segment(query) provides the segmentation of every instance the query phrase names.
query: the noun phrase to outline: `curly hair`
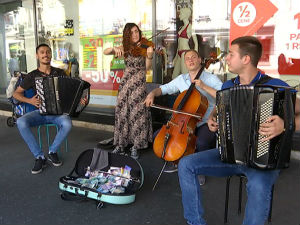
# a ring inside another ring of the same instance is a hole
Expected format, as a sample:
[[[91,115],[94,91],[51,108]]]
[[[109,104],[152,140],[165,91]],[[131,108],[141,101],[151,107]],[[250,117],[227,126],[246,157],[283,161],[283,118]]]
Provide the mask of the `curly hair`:
[[[131,29],[136,26],[139,32],[139,37],[140,37],[139,41],[141,40],[142,34],[142,33],[139,27],[134,23],[127,23],[124,28],[123,33],[123,40],[122,42],[125,54],[124,53],[125,59],[129,55],[134,46],[133,47],[133,43],[131,43]]]

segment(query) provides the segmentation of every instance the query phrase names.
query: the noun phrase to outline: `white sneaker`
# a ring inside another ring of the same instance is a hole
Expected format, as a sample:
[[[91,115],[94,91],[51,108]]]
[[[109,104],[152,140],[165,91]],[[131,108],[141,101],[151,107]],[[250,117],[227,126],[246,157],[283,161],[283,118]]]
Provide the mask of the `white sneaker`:
[[[124,155],[125,153],[124,148],[119,146],[115,147],[113,151],[111,153],[115,154],[119,154]]]
[[[130,150],[130,155],[132,158],[137,160],[139,158],[138,149],[134,148],[136,147],[131,147]]]

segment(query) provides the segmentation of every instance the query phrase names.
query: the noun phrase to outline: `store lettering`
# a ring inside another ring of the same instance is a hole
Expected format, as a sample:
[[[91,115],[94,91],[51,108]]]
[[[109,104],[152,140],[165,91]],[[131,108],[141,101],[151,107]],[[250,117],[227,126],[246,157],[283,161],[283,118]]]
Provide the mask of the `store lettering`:
[[[300,50],[300,42],[293,42],[291,43],[286,43],[287,50]]]
[[[98,82],[107,83],[109,81],[109,77],[113,84],[114,83],[120,83],[121,79],[122,78],[118,76],[118,72],[120,71],[93,71],[85,73],[85,76],[87,79],[91,79],[93,82],[98,83]],[[122,77],[122,74],[121,75]]]
[[[251,19],[238,19],[238,23],[248,23],[250,20]]]
[[[290,39],[291,41],[295,40],[299,40],[300,38],[300,33],[296,34],[290,34]]]
[[[299,43],[300,37],[300,33],[296,34],[297,33],[293,33],[288,36],[290,36],[289,40],[290,38],[290,43],[286,43],[287,50],[300,50],[300,41]]]
[[[100,81],[104,83],[106,83],[107,82],[109,78],[109,73],[111,72],[107,71],[106,72],[100,71],[102,72],[96,71],[90,71],[92,72],[87,72],[86,71],[85,76],[87,79],[91,79],[93,82],[98,83]]]
[[[103,46],[103,39],[101,38],[97,38],[99,39],[94,40],[96,39],[89,39],[90,45],[95,48],[102,46]]]

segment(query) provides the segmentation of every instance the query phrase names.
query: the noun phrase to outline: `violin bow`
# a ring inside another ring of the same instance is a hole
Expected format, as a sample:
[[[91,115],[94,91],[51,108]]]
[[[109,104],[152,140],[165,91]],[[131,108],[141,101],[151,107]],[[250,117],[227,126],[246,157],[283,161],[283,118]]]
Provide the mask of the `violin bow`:
[[[152,38],[157,36],[162,33],[167,31],[167,30],[171,28],[169,27],[157,33],[149,38],[148,39],[148,40],[152,39]]]
[[[202,118],[202,116],[198,114],[194,114],[186,112],[180,110],[176,110],[166,107],[158,105],[152,104],[151,107],[159,109],[168,111],[176,113],[183,114],[190,116],[195,117],[201,120]]]

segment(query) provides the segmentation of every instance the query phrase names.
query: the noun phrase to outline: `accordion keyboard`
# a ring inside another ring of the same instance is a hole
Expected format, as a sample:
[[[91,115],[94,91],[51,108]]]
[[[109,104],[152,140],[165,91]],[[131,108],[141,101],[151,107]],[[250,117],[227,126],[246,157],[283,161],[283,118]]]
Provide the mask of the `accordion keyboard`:
[[[273,103],[274,99],[272,98],[271,98],[261,105],[259,114],[260,116],[259,124],[265,123],[266,119],[273,115]],[[270,146],[270,141],[262,141],[263,139],[267,137],[267,136],[259,134],[258,137],[257,156],[258,159],[268,153]]]

